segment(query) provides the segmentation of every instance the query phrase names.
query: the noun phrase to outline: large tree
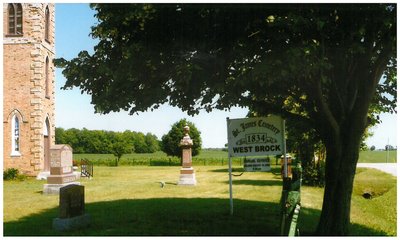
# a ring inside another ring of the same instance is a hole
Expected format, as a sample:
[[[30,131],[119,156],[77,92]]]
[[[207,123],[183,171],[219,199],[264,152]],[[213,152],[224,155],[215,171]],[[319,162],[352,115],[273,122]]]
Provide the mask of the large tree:
[[[228,109],[233,106],[246,106],[258,114],[277,113],[287,118],[300,121],[314,129],[326,147],[326,183],[323,206],[316,234],[325,235],[347,235],[350,222],[350,203],[361,138],[366,128],[381,111],[395,111],[396,92],[396,4],[390,4],[205,4],[96,4],[91,6],[96,10],[99,23],[92,28],[92,36],[99,40],[93,54],[83,51],[75,58],[68,61],[61,59],[56,61],[57,65],[64,68],[63,73],[67,80],[64,89],[78,87],[84,92],[91,94],[93,103],[97,112],[106,113],[123,109],[132,113],[155,109],[166,102],[192,114],[198,113],[200,109]]]
[[[185,126],[189,126],[189,135],[193,142],[192,151],[192,156],[195,156],[199,154],[201,149],[202,144],[201,133],[197,128],[195,124],[185,119],[182,119],[176,122],[171,126],[171,130],[166,134],[162,136],[161,146],[161,150],[167,154],[167,155],[172,156],[182,157],[182,150],[180,144],[181,141],[185,135],[184,128]]]

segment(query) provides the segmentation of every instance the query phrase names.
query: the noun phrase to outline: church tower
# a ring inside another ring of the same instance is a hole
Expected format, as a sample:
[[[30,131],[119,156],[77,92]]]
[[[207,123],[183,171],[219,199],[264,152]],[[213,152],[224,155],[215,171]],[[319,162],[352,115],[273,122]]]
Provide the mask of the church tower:
[[[3,3],[3,135],[3,169],[16,168],[22,173],[33,176],[50,169],[49,147],[55,142],[55,100],[54,93],[55,81],[53,60],[55,56],[55,5],[48,3]]]

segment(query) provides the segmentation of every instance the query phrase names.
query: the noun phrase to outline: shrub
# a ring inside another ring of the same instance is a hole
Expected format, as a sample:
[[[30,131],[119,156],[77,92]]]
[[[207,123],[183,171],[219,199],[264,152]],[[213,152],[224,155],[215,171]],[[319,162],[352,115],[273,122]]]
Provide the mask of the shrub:
[[[312,186],[324,187],[325,185],[325,168],[324,164],[318,165],[313,166],[311,163],[310,165],[303,169],[302,179],[302,183],[305,185]]]
[[[10,168],[3,171],[3,180],[13,180],[17,179],[19,174],[19,170],[14,168]]]
[[[20,181],[23,181],[27,179],[27,176],[24,174],[18,174],[16,179]]]

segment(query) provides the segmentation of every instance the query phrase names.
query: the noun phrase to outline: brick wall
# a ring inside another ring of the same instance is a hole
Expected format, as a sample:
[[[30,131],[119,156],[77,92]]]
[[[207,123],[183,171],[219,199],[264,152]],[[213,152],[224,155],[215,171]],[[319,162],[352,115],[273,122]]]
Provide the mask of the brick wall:
[[[54,144],[55,120],[54,90],[55,82],[53,60],[55,56],[54,37],[54,21],[55,17],[54,8],[54,4],[30,3],[22,3],[23,13],[23,35],[17,36],[12,36],[8,35],[8,4],[3,4],[3,108],[3,118],[4,146],[3,153],[4,169],[13,167],[18,169],[28,175],[37,175],[45,167],[44,148],[44,139],[43,130],[47,117],[50,123],[50,144]],[[18,115],[20,122],[20,156],[11,156],[11,120],[14,114]],[[50,27],[49,42],[44,39],[45,19],[45,10],[48,6],[50,13]],[[49,60],[48,77],[49,94],[46,97],[46,60],[47,56]]]

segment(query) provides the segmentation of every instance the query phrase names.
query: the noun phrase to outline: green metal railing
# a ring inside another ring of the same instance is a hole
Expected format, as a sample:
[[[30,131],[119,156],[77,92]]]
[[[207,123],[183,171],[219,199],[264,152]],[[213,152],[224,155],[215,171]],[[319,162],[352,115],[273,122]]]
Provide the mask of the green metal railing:
[[[301,207],[301,197],[300,193],[302,177],[302,169],[299,163],[293,170],[292,178],[283,178],[283,187],[281,199],[281,236],[294,236],[299,235],[299,230],[297,225],[298,223],[299,215]]]

